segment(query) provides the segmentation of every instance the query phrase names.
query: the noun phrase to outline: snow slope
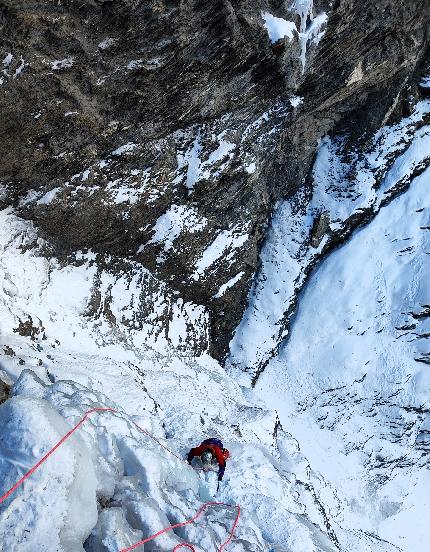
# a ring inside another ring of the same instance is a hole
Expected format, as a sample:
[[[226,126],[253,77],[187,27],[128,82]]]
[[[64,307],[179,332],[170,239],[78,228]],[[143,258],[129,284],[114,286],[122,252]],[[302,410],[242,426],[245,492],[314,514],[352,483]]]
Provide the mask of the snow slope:
[[[336,488],[342,507],[334,516],[343,527],[357,528],[379,536],[405,552],[426,551],[430,545],[430,476],[428,455],[430,436],[428,431],[430,415],[429,331],[430,327],[430,233],[430,168],[413,181],[409,191],[384,207],[371,224],[355,234],[350,242],[330,256],[311,278],[301,299],[290,337],[258,380],[255,393],[278,411],[281,422],[298,440],[311,465]]]

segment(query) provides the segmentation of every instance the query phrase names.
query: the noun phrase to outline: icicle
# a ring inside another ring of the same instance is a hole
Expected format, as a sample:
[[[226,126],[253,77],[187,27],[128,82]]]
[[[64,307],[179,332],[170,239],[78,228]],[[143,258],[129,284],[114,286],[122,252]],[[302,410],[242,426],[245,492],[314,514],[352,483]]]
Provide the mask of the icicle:
[[[327,14],[324,12],[314,18],[313,13],[313,0],[294,0],[293,4],[291,5],[290,10],[298,14],[300,18],[299,40],[300,42],[300,58],[302,66],[302,73],[304,73],[306,62],[306,58],[308,42],[313,41],[317,44],[324,34],[321,30],[322,26],[327,20]]]

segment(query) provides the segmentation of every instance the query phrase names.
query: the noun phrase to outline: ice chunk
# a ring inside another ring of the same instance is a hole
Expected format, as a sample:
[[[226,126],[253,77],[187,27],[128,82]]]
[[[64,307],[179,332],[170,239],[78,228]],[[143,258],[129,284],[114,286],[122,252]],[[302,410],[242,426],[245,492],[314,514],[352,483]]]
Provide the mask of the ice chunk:
[[[120,507],[113,507],[101,511],[96,526],[93,530],[91,535],[85,544],[85,548],[86,552],[117,552],[122,549],[128,547],[141,540],[143,535],[142,531],[133,529],[126,520],[124,510]]]
[[[262,12],[262,17],[264,20],[264,25],[269,35],[270,43],[274,43],[285,37],[291,42],[294,38],[294,34],[297,30],[294,22],[288,21],[282,18],[276,17],[268,12]]]
[[[75,435],[55,452],[55,461],[46,461],[2,506],[3,511],[7,506],[7,515],[0,515],[0,532],[4,549],[12,551],[29,552],[36,550],[46,550],[46,543],[49,542],[51,549],[66,552],[83,552],[83,544],[97,520],[96,493],[97,481],[89,452],[79,435]],[[0,496],[8,489],[44,454],[64,435],[70,430],[70,425],[44,400],[22,396],[14,396],[0,407],[0,426],[2,430],[2,438],[0,442]],[[14,531],[9,531],[10,519],[14,519]]]

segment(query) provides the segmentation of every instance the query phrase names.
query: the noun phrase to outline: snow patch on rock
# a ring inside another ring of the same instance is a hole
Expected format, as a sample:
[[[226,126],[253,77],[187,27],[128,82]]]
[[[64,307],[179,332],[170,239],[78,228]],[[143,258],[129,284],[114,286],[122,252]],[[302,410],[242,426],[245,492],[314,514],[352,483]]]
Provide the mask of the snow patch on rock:
[[[246,242],[248,238],[248,234],[244,234],[235,229],[230,230],[224,230],[216,237],[213,243],[209,245],[200,258],[196,263],[196,268],[192,277],[197,280],[219,259],[228,251],[230,252],[227,257],[227,261],[235,256],[235,250],[241,248]]]
[[[155,234],[148,243],[140,248],[138,253],[142,252],[146,246],[153,243],[158,244],[163,244],[163,248],[164,252],[169,251],[173,246],[175,240],[179,237],[182,232],[196,233],[202,231],[208,223],[207,219],[199,214],[196,208],[183,205],[176,205],[174,204],[162,215],[158,219],[154,228]]]
[[[56,60],[51,63],[51,67],[52,69],[57,71],[71,68],[74,64],[74,58],[70,56],[61,60]]]

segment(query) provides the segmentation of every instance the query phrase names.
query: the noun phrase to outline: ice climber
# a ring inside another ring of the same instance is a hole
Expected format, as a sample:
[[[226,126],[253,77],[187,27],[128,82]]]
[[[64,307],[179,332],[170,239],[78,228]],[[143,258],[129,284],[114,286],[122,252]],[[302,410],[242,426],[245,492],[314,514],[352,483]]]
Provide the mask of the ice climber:
[[[219,483],[223,478],[226,466],[226,462],[230,455],[228,449],[224,448],[223,443],[218,439],[214,438],[210,438],[203,441],[198,447],[192,448],[188,454],[187,460],[190,464],[195,457],[199,457],[202,463],[203,469],[209,469],[215,459],[218,464],[218,489],[219,487]]]

